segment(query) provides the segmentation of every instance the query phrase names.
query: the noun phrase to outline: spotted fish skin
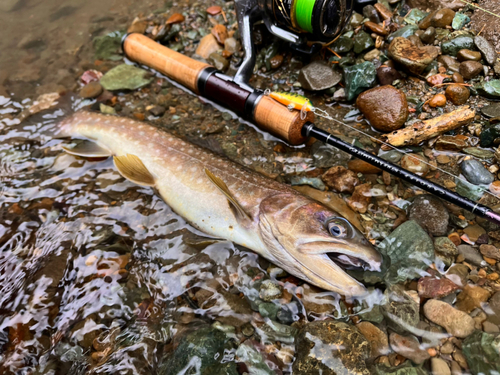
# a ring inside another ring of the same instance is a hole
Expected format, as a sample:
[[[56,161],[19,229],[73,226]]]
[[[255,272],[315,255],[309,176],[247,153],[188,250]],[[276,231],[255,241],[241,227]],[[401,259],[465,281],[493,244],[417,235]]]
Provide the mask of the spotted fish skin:
[[[302,243],[328,241],[332,239],[322,222],[318,226],[318,216],[339,216],[337,213],[302,195],[288,186],[260,175],[222,157],[145,123],[126,118],[87,112],[78,112],[60,122],[57,136],[89,139],[116,156],[136,155],[155,180],[154,186],[167,204],[178,214],[202,231],[214,236],[226,239],[246,247],[265,257],[287,271],[318,286],[347,295],[359,295],[364,293],[364,287],[346,274],[323,253],[324,259],[314,261],[315,254],[308,254]],[[363,247],[353,241],[353,245],[346,243],[340,245],[336,244],[335,253],[342,253],[340,246],[355,257],[358,250],[364,262],[380,262],[378,255],[371,246]],[[247,216],[243,217],[237,215],[226,197],[208,177],[206,170],[221,179]],[[297,212],[302,210],[307,217],[295,217]],[[323,268],[320,262],[328,262]],[[342,273],[340,279],[335,273]],[[302,250],[297,250],[302,245]]]

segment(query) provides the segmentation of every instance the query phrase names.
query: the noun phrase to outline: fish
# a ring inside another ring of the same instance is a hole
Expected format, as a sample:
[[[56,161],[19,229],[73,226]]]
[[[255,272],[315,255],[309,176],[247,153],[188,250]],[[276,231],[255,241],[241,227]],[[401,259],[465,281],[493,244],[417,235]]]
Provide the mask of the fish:
[[[139,185],[153,187],[170,208],[196,228],[212,236],[234,242],[255,252],[289,273],[318,287],[350,297],[358,297],[367,294],[364,285],[346,273],[344,269],[352,268],[379,271],[382,263],[381,255],[352,224],[338,213],[286,185],[261,175],[210,151],[197,146],[149,124],[128,118],[85,111],[78,111],[58,123],[54,135],[59,138],[77,138],[80,142],[63,146],[64,151],[75,156],[91,158],[113,157],[115,167],[122,176]]]

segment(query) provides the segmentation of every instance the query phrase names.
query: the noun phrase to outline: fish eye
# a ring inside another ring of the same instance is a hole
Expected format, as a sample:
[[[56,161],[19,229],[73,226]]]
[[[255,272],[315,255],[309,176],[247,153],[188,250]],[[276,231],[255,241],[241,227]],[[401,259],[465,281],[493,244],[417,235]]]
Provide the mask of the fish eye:
[[[327,229],[332,236],[337,238],[341,238],[352,237],[353,232],[350,224],[344,219],[335,217],[327,220],[326,225]]]

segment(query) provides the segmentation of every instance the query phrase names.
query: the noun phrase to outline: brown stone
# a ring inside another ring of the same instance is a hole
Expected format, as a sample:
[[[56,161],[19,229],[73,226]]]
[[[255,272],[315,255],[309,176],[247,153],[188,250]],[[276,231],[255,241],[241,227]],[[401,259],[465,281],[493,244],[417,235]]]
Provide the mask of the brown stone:
[[[434,108],[438,107],[442,107],[446,105],[446,96],[442,94],[437,94],[430,99],[429,103],[428,103],[430,107]]]
[[[211,32],[214,36],[216,39],[218,43],[223,45],[225,41],[228,38],[227,27],[221,24],[217,24],[212,28]]]
[[[480,74],[483,70],[483,65],[480,63],[476,61],[465,61],[460,64],[459,70],[460,74],[465,78],[463,79],[469,80],[475,77]]]
[[[389,46],[388,53],[391,58],[398,63],[406,67],[412,74],[420,75],[425,69],[434,59],[433,55],[427,50],[417,47],[408,39],[402,37],[398,37],[393,40]]]
[[[98,81],[93,81],[83,87],[80,92],[80,96],[83,98],[95,98],[99,96],[103,91],[103,88]]]
[[[364,23],[364,27],[370,31],[383,36],[388,35],[388,31],[381,26],[373,22],[369,21],[368,21]]]
[[[186,19],[185,18],[182,14],[178,13],[174,13],[167,19],[166,23],[167,25],[172,24],[174,24],[182,22]]]
[[[486,302],[490,296],[490,292],[480,286],[466,285],[461,293],[457,297],[457,302],[455,307],[459,310],[469,313],[476,308],[480,308],[482,303]]]
[[[347,202],[350,208],[357,212],[362,213],[366,213],[369,204],[371,200],[371,196],[370,192],[371,188],[371,184],[369,183],[356,186],[354,192]]]
[[[469,60],[474,61],[480,61],[482,57],[481,53],[479,52],[466,49],[461,49],[457,54],[457,59],[462,62],[463,61],[467,61]]]
[[[355,159],[348,162],[348,168],[352,171],[357,173],[370,174],[376,174],[381,172],[381,169],[368,163],[364,161],[359,159]]]
[[[397,69],[391,66],[383,65],[381,65],[377,70],[377,77],[381,85],[391,85],[395,80],[403,78],[402,77],[402,76]]]
[[[390,351],[389,344],[387,336],[383,331],[369,322],[364,321],[355,325],[358,329],[365,337],[369,341],[371,348],[371,358],[374,359],[382,355],[387,355]]]
[[[484,244],[480,246],[480,251],[483,256],[486,257],[494,259],[498,261],[500,261],[500,250],[495,247],[496,246]]]
[[[455,83],[464,83],[464,81],[463,77],[460,73],[456,72],[452,74],[452,81]]]
[[[386,20],[390,20],[392,18],[393,12],[389,10],[386,6],[381,3],[377,3],[373,5],[377,11],[382,18],[382,19]]]
[[[434,14],[431,20],[431,24],[433,27],[444,28],[447,26],[450,26],[455,16],[455,12],[453,10],[449,9],[441,9]]]
[[[356,103],[360,110],[375,129],[382,131],[392,131],[401,128],[407,120],[409,114],[407,101],[404,93],[390,85],[386,85],[365,91],[358,96]]]
[[[466,103],[470,96],[470,92],[468,88],[462,85],[456,84],[452,85],[449,85],[446,89],[445,94],[447,99],[448,99],[455,105],[462,105]]]
[[[424,298],[441,298],[446,296],[460,289],[455,283],[446,278],[426,277],[422,277],[418,282],[417,289],[420,296]]]
[[[436,74],[427,78],[427,83],[431,86],[435,86],[443,83],[444,80],[447,79],[451,78],[451,76],[446,74]]]
[[[359,185],[359,180],[355,172],[351,170],[345,168],[341,166],[337,166],[330,168],[327,172],[323,174],[322,179],[324,183],[335,191],[345,193],[353,193],[355,186]]]
[[[418,154],[405,154],[401,160],[401,166],[406,169],[413,173],[415,173],[420,176],[424,176],[429,172],[429,167],[427,163],[427,159],[423,156]]]
[[[221,49],[216,39],[213,34],[208,34],[200,40],[200,42],[196,50],[196,54],[200,56],[205,59],[209,59],[208,58],[212,53],[216,52]]]
[[[454,58],[450,56],[446,55],[440,55],[437,60],[438,62],[442,64],[450,71],[459,73],[460,63]]]
[[[389,340],[391,348],[397,353],[410,360],[417,364],[420,364],[427,360],[430,356],[427,351],[421,348],[419,342],[417,338],[413,336],[403,336],[394,332],[390,334]]]
[[[212,6],[208,8],[207,8],[206,12],[211,15],[214,16],[221,13],[222,12],[222,8],[219,6]]]
[[[463,135],[449,136],[451,135],[444,135],[439,137],[435,144],[435,148],[438,150],[444,150],[459,151],[469,146],[468,141],[468,137]]]
[[[431,22],[433,17],[436,12],[436,11],[430,13],[420,21],[419,25],[419,29],[423,30],[427,30],[429,27],[433,27],[432,26]]]
[[[283,55],[276,55],[270,59],[270,64],[272,69],[276,69],[280,67],[282,64],[284,59]]]

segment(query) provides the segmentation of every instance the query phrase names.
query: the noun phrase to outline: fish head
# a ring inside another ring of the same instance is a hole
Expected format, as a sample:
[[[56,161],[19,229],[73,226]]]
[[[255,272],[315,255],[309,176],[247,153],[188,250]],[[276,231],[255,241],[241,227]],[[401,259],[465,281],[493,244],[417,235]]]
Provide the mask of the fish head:
[[[346,296],[361,296],[367,293],[365,287],[345,272],[344,269],[362,269],[372,271],[380,271],[382,262],[382,256],[367,240],[360,231],[338,213],[309,198],[291,193],[272,196],[263,201],[260,206],[259,224],[262,239],[267,247],[269,258],[281,267],[291,273],[322,288],[333,291]]]

